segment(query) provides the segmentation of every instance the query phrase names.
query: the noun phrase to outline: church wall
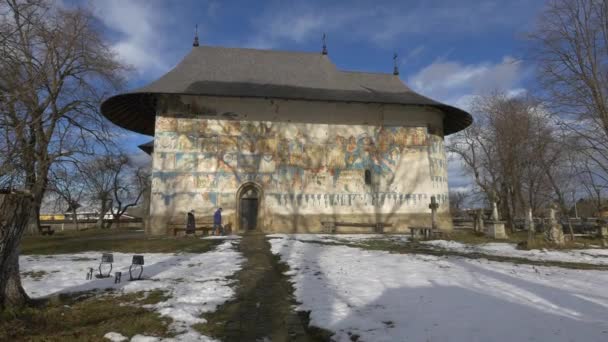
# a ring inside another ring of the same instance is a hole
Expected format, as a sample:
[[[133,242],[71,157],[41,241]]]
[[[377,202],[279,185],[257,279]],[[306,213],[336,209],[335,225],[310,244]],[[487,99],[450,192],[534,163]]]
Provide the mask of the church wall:
[[[386,231],[404,231],[411,225],[430,225],[430,196],[435,195],[439,203],[440,228],[451,229],[451,221],[448,210],[447,168],[442,136],[441,113],[428,108],[363,104],[350,104],[260,99],[241,99],[183,96],[163,99],[157,116],[153,162],[150,229],[153,234],[165,234],[169,223],[183,223],[187,211],[194,209],[199,222],[209,219],[217,207],[224,208],[224,221],[236,226],[237,192],[242,184],[252,182],[260,186],[263,192],[258,226],[266,232],[319,232],[322,221],[387,222],[393,224]],[[361,229],[340,227],[338,231],[369,232],[370,228]],[[371,184],[365,184],[365,170],[371,171]]]

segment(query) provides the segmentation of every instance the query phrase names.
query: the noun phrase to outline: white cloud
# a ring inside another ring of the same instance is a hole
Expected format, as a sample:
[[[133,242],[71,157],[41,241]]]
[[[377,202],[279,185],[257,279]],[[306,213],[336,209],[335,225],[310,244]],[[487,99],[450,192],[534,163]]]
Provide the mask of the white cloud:
[[[168,66],[163,53],[163,48],[165,41],[164,29],[169,17],[164,14],[158,3],[149,1],[132,1],[107,0],[94,3],[93,13],[101,22],[118,36],[112,47],[124,62],[134,67],[138,73],[158,73],[167,70]]]
[[[279,45],[284,41],[300,43],[310,39],[320,39],[322,32],[326,32],[333,36],[339,35],[341,39],[350,39],[365,40],[381,46],[390,46],[405,35],[418,34],[430,35],[435,34],[445,35],[484,32],[507,27],[517,30],[530,22],[529,17],[534,14],[526,0],[516,0],[505,2],[471,0],[467,1],[437,3],[430,1],[403,1],[371,5],[364,2],[348,2],[348,6],[331,2],[295,4],[290,2],[276,3],[254,20],[254,33],[247,44],[250,46],[260,44],[264,47]]]
[[[300,5],[295,8],[291,6],[287,8],[274,8],[264,14],[260,17],[255,19],[253,23],[256,30],[255,34],[245,45],[258,48],[268,48],[273,47],[279,44],[283,41],[289,41],[299,43],[312,39],[317,39],[321,41],[322,33],[328,33],[331,40],[331,33],[342,29],[365,16],[365,12],[355,9],[336,11],[329,9],[307,5]]]
[[[520,94],[525,91],[520,87],[524,74],[521,61],[506,55],[499,63],[484,62],[475,64],[465,64],[455,61],[437,61],[427,66],[408,78],[408,83],[410,87],[424,95],[460,107],[468,108],[471,100],[474,96],[498,90],[513,94]]]

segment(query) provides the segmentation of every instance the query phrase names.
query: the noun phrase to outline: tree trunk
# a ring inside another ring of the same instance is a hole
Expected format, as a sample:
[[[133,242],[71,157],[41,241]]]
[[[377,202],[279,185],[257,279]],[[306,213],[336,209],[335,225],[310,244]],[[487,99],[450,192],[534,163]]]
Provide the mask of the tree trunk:
[[[0,196],[0,309],[21,307],[27,304],[29,299],[21,284],[19,269],[19,250],[22,237],[25,230],[30,219],[34,201],[31,196],[20,194],[5,194]]]
[[[77,210],[74,208],[72,208],[72,212],[73,218],[72,218],[74,226],[76,231],[79,231],[79,229],[77,215]]]
[[[105,228],[104,225],[104,219],[105,211],[107,210],[106,205],[106,200],[105,198],[101,200],[101,208],[100,215],[96,224],[96,228],[101,229]]]
[[[570,237],[571,241],[574,241],[575,239],[574,233],[570,217],[567,218],[568,222]]]
[[[32,210],[31,210],[28,222],[26,229],[26,233],[32,235],[36,235],[40,234],[40,205],[36,206],[35,203],[32,203]]]
[[[109,220],[107,227],[107,228],[111,228],[113,224],[115,224],[115,228],[119,228],[119,222],[121,215],[122,214],[112,214],[112,220]]]

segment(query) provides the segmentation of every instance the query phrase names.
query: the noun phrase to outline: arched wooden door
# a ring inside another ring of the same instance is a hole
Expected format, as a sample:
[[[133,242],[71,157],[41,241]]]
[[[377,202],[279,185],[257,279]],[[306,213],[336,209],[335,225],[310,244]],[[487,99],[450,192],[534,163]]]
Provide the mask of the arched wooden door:
[[[252,230],[258,228],[258,218],[260,199],[260,192],[255,186],[251,185],[249,186],[244,186],[240,192],[239,190],[239,199],[238,197],[239,205],[239,226],[240,230]]]

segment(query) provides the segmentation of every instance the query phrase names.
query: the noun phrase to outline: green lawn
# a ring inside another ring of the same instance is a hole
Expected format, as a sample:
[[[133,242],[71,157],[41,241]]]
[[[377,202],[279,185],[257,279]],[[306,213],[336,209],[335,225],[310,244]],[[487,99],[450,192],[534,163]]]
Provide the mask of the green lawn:
[[[221,242],[217,240],[203,240],[196,238],[150,237],[141,232],[125,229],[91,229],[82,231],[57,232],[50,236],[45,235],[25,236],[21,245],[21,255],[28,255],[75,253],[89,251],[108,251],[130,253],[169,253],[178,252],[201,253],[207,252]]]

